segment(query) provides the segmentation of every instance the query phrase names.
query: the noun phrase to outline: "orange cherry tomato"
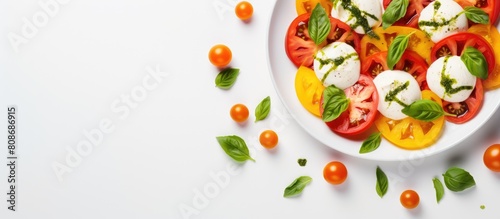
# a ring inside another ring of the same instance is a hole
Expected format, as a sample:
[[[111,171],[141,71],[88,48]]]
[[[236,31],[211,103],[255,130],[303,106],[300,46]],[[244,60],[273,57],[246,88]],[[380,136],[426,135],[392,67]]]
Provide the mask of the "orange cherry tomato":
[[[418,193],[413,190],[407,190],[403,192],[400,197],[400,201],[403,206],[408,209],[412,209],[416,208],[419,204],[420,199]]]
[[[323,172],[324,179],[329,183],[334,185],[338,185],[343,183],[347,178],[348,173],[347,169],[343,163],[336,161],[332,161],[325,166]]]
[[[247,107],[245,105],[241,104],[236,104],[231,108],[230,113],[231,117],[234,121],[239,122],[243,122],[247,120],[249,116],[249,111]]]
[[[232,53],[230,49],[225,45],[221,44],[217,44],[211,48],[208,55],[210,61],[214,66],[221,67],[227,66],[231,61],[232,59]]]
[[[271,149],[275,147],[278,143],[278,135],[272,130],[266,130],[261,133],[259,138],[260,144],[264,147],[268,149]]]
[[[242,1],[237,4],[235,8],[235,13],[239,19],[244,20],[250,19],[252,17],[253,13],[253,8],[252,4],[246,1]]]
[[[483,157],[483,161],[486,167],[492,171],[496,172],[500,172],[500,144],[494,144],[489,147],[488,147],[484,153]]]

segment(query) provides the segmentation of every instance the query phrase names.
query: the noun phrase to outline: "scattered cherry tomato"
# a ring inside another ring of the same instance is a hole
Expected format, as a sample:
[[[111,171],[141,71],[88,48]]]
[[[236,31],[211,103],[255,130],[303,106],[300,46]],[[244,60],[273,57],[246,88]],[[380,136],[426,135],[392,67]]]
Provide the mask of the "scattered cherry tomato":
[[[271,149],[275,147],[278,143],[278,135],[272,130],[266,130],[261,133],[259,138],[260,144],[264,147],[268,149]]]
[[[221,44],[217,44],[211,48],[208,55],[210,61],[214,66],[221,67],[227,66],[231,61],[232,59],[232,53],[230,49],[225,45]]]
[[[241,104],[236,104],[231,108],[230,113],[231,117],[234,121],[239,122],[243,122],[247,120],[249,116],[249,111],[247,107],[245,105]]]
[[[238,3],[235,8],[235,13],[239,19],[244,20],[250,19],[252,17],[253,13],[253,8],[252,4],[246,1],[242,1]]]
[[[489,147],[488,147],[484,153],[483,160],[486,167],[495,172],[500,172],[500,144],[494,144]]]
[[[336,185],[342,184],[346,179],[348,174],[347,169],[343,163],[336,161],[332,161],[325,166],[323,171],[323,175],[326,181],[331,184]]]
[[[412,209],[416,208],[419,204],[420,199],[418,193],[413,190],[407,190],[403,192],[400,197],[400,201],[403,206],[408,209]]]

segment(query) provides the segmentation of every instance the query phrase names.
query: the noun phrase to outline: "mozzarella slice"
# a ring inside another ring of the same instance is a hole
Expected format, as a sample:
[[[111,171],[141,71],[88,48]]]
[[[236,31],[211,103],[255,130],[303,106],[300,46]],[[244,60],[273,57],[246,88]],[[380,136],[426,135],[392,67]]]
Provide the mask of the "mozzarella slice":
[[[323,84],[325,86],[334,85],[340,89],[344,89],[355,84],[359,78],[361,65],[358,54],[353,47],[348,44],[341,42],[334,42],[319,50],[316,54],[314,61],[314,70],[317,76]]]
[[[331,16],[340,20],[346,23],[351,26],[354,31],[361,34],[366,34],[364,23],[369,28],[377,27],[381,24],[382,20],[382,16],[383,12],[381,2],[380,0],[355,0],[345,1],[339,0],[341,1],[335,1],[331,12]]]
[[[431,3],[422,10],[420,15],[419,22],[419,28],[426,33],[430,37],[433,42],[437,42],[446,37],[453,34],[458,32],[467,30],[468,26],[468,21],[463,9],[459,4],[452,0],[436,0]]]
[[[400,120],[407,117],[401,110],[412,103],[421,99],[421,93],[419,85],[415,78],[407,72],[396,70],[386,70],[375,77],[374,81],[379,97],[378,109],[381,114],[391,119]]]
[[[476,82],[476,77],[470,73],[465,65],[459,56],[449,56],[445,57],[442,57],[433,62],[428,69],[426,77],[428,85],[431,90],[432,91],[443,99],[449,102],[462,102],[468,98],[474,89]]]

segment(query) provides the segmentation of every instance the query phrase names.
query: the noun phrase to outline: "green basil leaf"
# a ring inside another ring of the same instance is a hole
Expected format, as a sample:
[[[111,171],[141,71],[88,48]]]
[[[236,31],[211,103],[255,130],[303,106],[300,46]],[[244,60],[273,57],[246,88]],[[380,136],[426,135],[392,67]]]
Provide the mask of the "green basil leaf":
[[[464,63],[471,74],[482,79],[486,79],[488,76],[488,64],[483,53],[471,46],[470,46],[465,49],[465,50],[461,56],[461,59]]]
[[[467,18],[471,21],[475,23],[485,24],[489,24],[489,16],[486,12],[479,8],[475,7],[465,7],[464,10],[464,12]]]
[[[447,170],[445,174],[443,174],[446,187],[450,190],[456,192],[462,191],[476,185],[475,181],[472,175],[468,172],[463,169],[455,167],[452,167]]]
[[[241,162],[243,162],[247,160],[250,160],[255,162],[255,160],[250,156],[248,148],[245,142],[241,137],[232,135],[234,136],[222,136],[216,137],[217,140],[220,145],[227,155],[228,155],[236,161]]]
[[[442,183],[438,178],[434,178],[433,181],[434,186],[436,193],[436,198],[438,204],[442,198],[444,194],[444,188]]]
[[[377,166],[376,173],[377,180],[376,185],[376,191],[378,195],[382,198],[386,193],[388,189],[388,179],[386,175],[382,170],[381,168]]]
[[[318,45],[324,41],[327,37],[330,32],[331,28],[330,20],[324,8],[318,3],[313,10],[310,17],[308,24],[308,28],[309,34],[311,38],[315,43],[317,45]]]
[[[338,88],[333,85],[329,85],[323,92],[323,112],[322,117],[323,121],[328,122],[332,121],[339,117],[348,107],[350,102],[347,98],[343,90]]]
[[[309,184],[312,180],[312,178],[308,176],[301,176],[294,180],[284,191],[284,197],[289,197],[297,195],[301,193],[307,184]]]
[[[271,101],[269,96],[268,96],[259,103],[255,110],[255,115],[256,119],[255,122],[263,120],[267,117],[270,111],[271,107]]]
[[[303,167],[304,165],[305,167],[307,163],[307,159],[303,158],[299,158],[301,159],[297,159],[299,160],[297,161],[299,165]]]
[[[371,134],[364,142],[363,142],[359,152],[361,154],[372,152],[374,151],[380,146],[381,142],[381,133],[379,132]]]
[[[382,19],[383,23],[382,25],[384,30],[390,26],[400,19],[405,16],[409,4],[409,0],[394,0],[390,2],[390,3],[383,14]]]
[[[429,122],[439,118],[445,114],[445,113],[441,106],[437,103],[431,100],[423,99],[414,102],[401,110],[405,115],[407,115],[412,118],[423,121]]]
[[[223,70],[222,70],[217,76],[215,80],[216,87],[218,87],[222,89],[226,89],[226,90],[232,87],[236,80],[239,74],[239,69],[233,68],[227,68]]]
[[[410,35],[400,35],[395,38],[390,45],[388,51],[387,57],[387,61],[388,67],[392,70],[396,63],[400,60],[408,45],[410,37],[413,33],[408,34]]]

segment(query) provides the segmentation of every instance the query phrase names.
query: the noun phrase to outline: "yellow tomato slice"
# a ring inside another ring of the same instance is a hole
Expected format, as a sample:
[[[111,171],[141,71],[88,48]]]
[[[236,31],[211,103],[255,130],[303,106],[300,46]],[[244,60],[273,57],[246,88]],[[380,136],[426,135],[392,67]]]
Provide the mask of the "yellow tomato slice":
[[[319,2],[323,7],[328,15],[330,15],[333,3],[329,0],[296,0],[296,7],[297,15],[300,15],[306,13],[311,13],[312,11]]]
[[[474,33],[479,35],[486,39],[490,44],[494,50],[495,57],[496,63],[495,67],[492,73],[488,77],[487,79],[483,81],[483,85],[484,89],[492,89],[500,87],[500,34],[495,26],[481,24],[477,24],[472,26],[468,29],[468,32]]]
[[[380,38],[378,40],[367,35],[364,36],[361,41],[361,52],[360,57],[362,61],[367,57],[372,54],[383,51],[387,51],[390,45],[396,36],[401,35],[407,35],[413,33],[410,37],[409,43],[407,49],[415,52],[425,59],[428,64],[432,63],[431,62],[430,57],[430,52],[434,44],[431,40],[425,33],[420,30],[413,28],[409,27],[397,26],[392,26],[384,30],[381,26],[373,30]]]
[[[399,147],[412,150],[425,148],[433,144],[439,137],[443,127],[445,119],[443,116],[431,122],[426,122],[414,119],[409,117],[401,120],[393,120],[379,114],[375,122],[377,129],[381,132],[382,136],[392,143]],[[441,99],[435,94],[429,90],[424,90],[422,93],[422,98],[433,100],[442,106]]]
[[[312,69],[304,66],[301,66],[298,70],[296,74],[295,81],[295,88],[296,94],[300,102],[304,108],[317,117],[321,117],[320,110],[320,101],[323,91],[325,88]]]

